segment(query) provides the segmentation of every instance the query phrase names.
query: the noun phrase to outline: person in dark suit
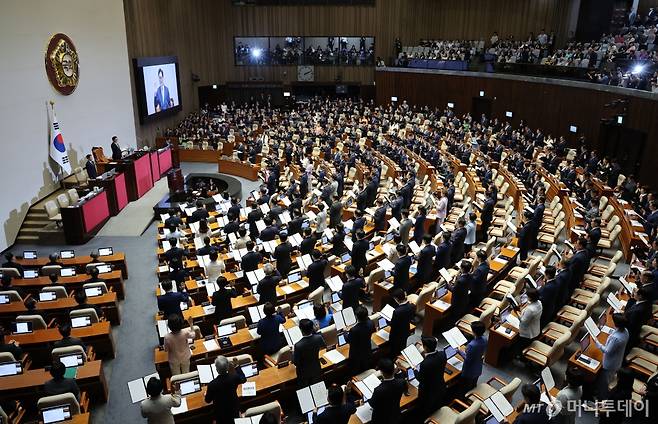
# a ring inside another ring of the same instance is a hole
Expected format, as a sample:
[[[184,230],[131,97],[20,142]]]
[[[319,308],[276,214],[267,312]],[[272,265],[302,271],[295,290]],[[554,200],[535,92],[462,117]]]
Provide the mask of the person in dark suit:
[[[520,260],[523,261],[527,259],[528,253],[532,246],[533,229],[532,214],[530,211],[524,211],[524,217],[525,219],[523,224],[519,230],[517,234],[518,242],[518,246],[520,250],[519,255]]]
[[[420,245],[423,239],[425,232],[425,224],[427,212],[425,207],[421,206],[418,210],[413,228],[414,228],[413,238],[416,243]]]
[[[204,244],[201,248],[197,249],[196,254],[198,256],[204,256],[209,255],[212,253],[210,252],[215,252],[219,253],[220,249],[216,246],[211,245],[211,241],[210,237],[206,236],[205,236],[203,240]]]
[[[487,291],[487,280],[490,269],[487,259],[486,251],[482,250],[478,250],[476,254],[478,264],[471,274],[471,284],[469,298],[469,302],[472,307],[477,307],[486,295]]]
[[[483,358],[486,351],[488,341],[484,336],[486,328],[483,322],[479,321],[475,321],[471,323],[471,331],[473,332],[474,338],[467,343],[465,354],[458,350],[458,352],[463,358],[463,364],[461,373],[462,383],[462,392],[465,393],[476,387],[478,379],[482,373],[483,365]]]
[[[455,322],[461,318],[468,310],[469,302],[468,290],[472,285],[471,281],[472,277],[469,273],[471,269],[471,263],[465,259],[460,266],[460,274],[455,278],[455,282],[450,287],[452,294],[450,312],[452,321]]]
[[[558,297],[560,288],[555,278],[556,274],[556,269],[552,266],[548,266],[545,270],[546,281],[539,291],[540,300],[542,304],[542,315],[540,319],[542,329],[554,316],[557,311],[556,307],[558,302]]]
[[[46,396],[52,396],[67,393],[72,393],[79,401],[80,397],[80,391],[75,379],[73,378],[65,378],[66,367],[59,359],[55,359],[51,365],[50,372],[52,379],[44,383],[43,390]]]
[[[112,139],[111,147],[112,155],[112,160],[115,161],[120,160],[122,157],[122,151],[120,146],[119,145],[117,136],[113,136]]]
[[[398,288],[392,290],[392,294],[395,308],[391,318],[389,344],[390,348],[389,357],[393,358],[397,357],[407,344],[407,339],[410,335],[410,325],[415,315],[415,306],[407,301],[406,293],[402,290]]]
[[[450,267],[450,262],[451,252],[452,246],[450,241],[451,239],[451,233],[447,231],[442,234],[442,242],[437,246],[435,258],[434,263],[434,271],[436,275],[440,269]]]
[[[364,279],[358,276],[356,270],[353,265],[348,265],[345,269],[347,280],[343,285],[339,293],[342,303],[343,309],[350,307],[356,309],[359,305],[359,297],[363,291],[365,284]]]
[[[642,326],[646,324],[652,315],[652,305],[648,300],[650,295],[649,290],[644,287],[640,287],[635,292],[632,299],[628,300],[624,311],[624,315],[628,321],[627,330],[628,328],[629,338],[626,347],[627,352],[638,343]]]
[[[569,269],[569,258],[563,257],[557,264],[557,269],[555,278],[556,280],[556,284],[558,288],[557,303],[555,306],[555,311],[559,310],[562,306],[566,304],[571,294],[570,288],[571,280],[571,273]]]
[[[300,210],[296,209],[292,209],[292,220],[288,223],[288,227],[287,232],[289,236],[303,232],[302,231],[303,223],[305,219],[302,215]]]
[[[488,235],[488,230],[491,225],[493,219],[494,209],[496,201],[491,195],[490,189],[489,190],[482,209],[480,217],[481,221],[481,227],[483,240],[487,241]]]
[[[198,222],[202,220],[207,220],[209,217],[209,213],[206,209],[203,201],[199,199],[195,202],[196,210],[194,210],[189,218],[188,217],[187,223],[193,223]]]
[[[171,106],[173,106],[168,87],[164,83],[164,72],[160,67],[157,72],[159,84],[154,95],[154,106],[155,112],[159,112],[163,111],[167,109]]]
[[[256,222],[262,220],[264,216],[263,213],[256,203],[254,202],[251,207],[251,211],[247,214],[247,222],[249,225],[249,231],[252,238],[257,237],[259,232],[257,227]]]
[[[514,422],[514,424],[549,424],[549,416],[547,412],[546,405],[540,400],[541,394],[539,388],[533,384],[523,384],[521,391],[524,399],[522,412],[518,416]]]
[[[85,169],[89,178],[93,179],[97,178],[98,174],[94,160],[93,162],[93,157],[90,153],[86,155]]]
[[[356,209],[354,213],[354,217],[355,217],[352,228],[352,241],[356,241],[357,240],[357,236],[355,235],[360,231],[358,230],[364,231],[365,223],[366,225],[366,219],[364,216],[364,212],[361,210]]]
[[[339,386],[334,385],[329,388],[327,398],[329,404],[327,405],[322,413],[316,415],[312,422],[319,424],[346,424],[349,422],[351,415],[357,411],[354,402],[344,396],[343,389]],[[348,384],[348,390],[352,390],[349,382]]]
[[[432,236],[426,233],[423,237],[423,244],[418,256],[417,272],[416,277],[420,284],[423,285],[432,281],[433,269],[433,263],[436,252],[435,247],[431,244],[432,240]]]
[[[290,242],[288,242],[288,235],[286,231],[279,233],[280,244],[275,247],[273,254],[273,258],[276,259],[276,267],[283,279],[287,277],[292,265],[291,253],[294,250]]]
[[[333,229],[336,225],[342,221],[342,213],[343,205],[337,196],[333,196],[333,201],[330,207],[329,212],[329,227]]]
[[[304,237],[299,247],[300,255],[311,254],[315,247],[317,240],[311,228],[310,227],[303,230],[303,235]]]
[[[574,291],[581,283],[588,268],[590,259],[586,249],[587,241],[583,238],[579,238],[576,242],[575,248],[577,249],[570,259],[569,267],[571,274],[570,289],[570,293]]]
[[[218,326],[222,319],[223,320],[232,316],[232,309],[231,298],[237,297],[238,294],[235,288],[230,286],[227,279],[222,276],[217,278],[216,282],[218,289],[213,293],[211,303],[215,308],[214,316],[215,322]]]
[[[228,359],[221,355],[216,358],[214,363],[218,376],[208,384],[204,399],[206,403],[213,403],[214,409],[214,419],[216,424],[233,424],[234,418],[239,416],[240,410],[240,400],[237,394],[237,387],[247,381],[242,371],[237,365],[237,357],[233,357],[233,362],[229,363]]]
[[[356,375],[371,367],[373,356],[371,344],[371,336],[375,331],[375,327],[368,315],[368,310],[364,307],[360,306],[355,309],[357,323],[346,333],[346,341],[350,344],[348,362],[351,375]]]
[[[326,346],[323,337],[319,334],[314,334],[314,326],[312,321],[308,319],[300,319],[299,327],[304,337],[294,345],[293,356],[293,362],[296,367],[297,383],[299,388],[308,386],[318,382],[322,379],[321,365],[319,359],[319,351]]]
[[[78,288],[74,293],[74,297],[76,304],[74,307],[70,308],[69,312],[72,311],[84,309],[93,309],[96,313],[96,314],[99,319],[103,318],[103,310],[97,305],[88,303],[88,297],[85,290],[82,288]]]
[[[365,188],[358,193],[358,194],[356,198],[356,209],[361,210],[365,210],[367,207],[367,198],[368,194]]]
[[[458,227],[453,233],[451,239],[451,252],[450,263],[453,264],[457,262],[463,258],[465,248],[464,244],[467,232],[465,225],[466,223],[464,218],[459,218],[458,223]]]
[[[264,220],[266,227],[260,232],[259,237],[262,241],[271,241],[275,239],[279,234],[279,227],[275,224],[273,219],[269,216],[265,216]]]
[[[601,227],[600,229],[601,223],[601,218],[596,217],[592,220],[590,228],[587,234],[591,241],[596,248],[602,236]]]
[[[16,269],[19,273],[22,278],[24,275],[24,270],[23,266],[15,261],[15,256],[10,252],[6,252],[4,256],[5,256],[5,263],[3,263],[2,267],[5,268],[12,268]]]
[[[383,380],[379,386],[374,390],[372,396],[368,401],[373,410],[371,422],[379,424],[396,424],[400,422],[401,414],[400,401],[403,395],[407,390],[407,383],[405,379],[395,377],[395,364],[389,359],[383,358],[379,360],[378,368],[382,374]]]
[[[537,249],[537,240],[540,228],[542,224],[545,207],[545,197],[540,195],[538,202],[533,211],[531,220],[533,225],[532,227],[531,244],[530,248]]]
[[[276,312],[275,307],[272,303],[266,302],[263,308],[264,317],[257,322],[257,333],[260,337],[259,342],[260,353],[264,355],[270,355],[276,353],[282,346],[281,334],[278,327],[285,322],[286,318],[282,313],[280,308]]]
[[[306,275],[309,281],[309,291],[313,291],[319,287],[324,285],[325,275],[325,271],[328,264],[328,261],[319,250],[315,249],[311,254],[313,261],[308,267],[306,271]]]
[[[418,388],[418,412],[419,418],[423,421],[435,411],[439,409],[444,403],[444,397],[446,390],[446,386],[444,378],[445,367],[447,360],[444,350],[437,350],[437,340],[433,337],[423,337],[422,342],[424,359],[418,366],[414,373],[419,383]]]
[[[263,268],[265,275],[263,279],[258,282],[256,291],[260,296],[259,303],[263,304],[268,302],[277,305],[277,299],[276,288],[281,280],[281,276],[270,263],[266,263]]]
[[[381,199],[376,199],[376,205],[377,207],[373,215],[374,232],[384,231],[386,227],[386,215],[388,206],[383,203],[385,202]]]
[[[189,303],[189,297],[187,291],[172,292],[173,285],[171,280],[167,280],[162,283],[162,287],[165,293],[157,297],[158,309],[162,312],[165,318],[167,318],[173,314],[178,315],[182,318],[183,316],[180,306],[180,302]]]
[[[261,253],[254,250],[255,245],[253,241],[248,241],[245,248],[249,251],[241,258],[241,268],[245,273],[251,271],[255,271],[264,258]]]
[[[351,255],[351,263],[356,270],[358,275],[362,275],[365,270],[367,265],[367,261],[366,254],[369,249],[369,242],[365,238],[365,233],[362,229],[356,232],[357,237],[357,241],[353,243]]]
[[[188,255],[188,251],[177,246],[179,240],[171,236],[168,241],[170,245],[170,249],[165,252],[164,255],[165,259],[169,262],[171,262],[176,259],[182,262],[183,258]]]

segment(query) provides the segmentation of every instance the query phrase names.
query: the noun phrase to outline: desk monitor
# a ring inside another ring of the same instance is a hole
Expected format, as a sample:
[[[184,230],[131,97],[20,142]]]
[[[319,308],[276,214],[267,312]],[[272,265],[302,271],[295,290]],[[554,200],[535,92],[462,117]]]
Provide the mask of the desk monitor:
[[[42,302],[54,301],[57,297],[54,291],[43,291],[39,293],[39,301]]]
[[[33,279],[38,277],[38,271],[36,270],[25,270],[24,273],[23,278],[28,279]]]
[[[310,227],[310,221],[306,220],[302,222],[302,230],[303,230]]]
[[[184,396],[193,393],[201,391],[201,385],[199,377],[194,377],[194,378],[183,380],[179,382],[180,393]]]
[[[415,376],[414,369],[411,367],[407,369],[407,380],[410,381],[414,380],[416,378]]]
[[[384,238],[384,242],[392,241],[395,235],[395,233],[394,232],[390,232],[386,234]]]
[[[297,272],[289,274],[288,278],[288,282],[290,283],[294,283],[300,280],[301,280],[302,277],[300,272]]]
[[[338,345],[339,347],[344,345],[347,344],[346,335],[346,333],[345,332],[341,332],[339,333],[338,334]]]
[[[81,366],[83,363],[83,357],[81,353],[80,353],[75,354],[62,356],[59,357],[59,361],[64,364],[66,368],[69,368]]]
[[[351,258],[350,253],[344,253],[341,257],[341,263],[345,263],[349,261]]]
[[[374,250],[375,246],[374,243],[370,242],[369,245],[369,249],[370,251]]]
[[[113,255],[113,248],[111,247],[104,247],[98,249],[98,255],[101,256],[109,256]]]
[[[26,322],[13,322],[12,325],[12,333],[15,334],[23,334],[32,333],[33,331],[33,326],[32,322],[28,321]]]
[[[62,250],[61,252],[60,250],[60,255],[61,259],[71,259],[75,257],[75,253],[74,250]]]
[[[99,287],[91,287],[89,288],[85,288],[85,293],[87,296],[88,297],[94,297],[102,295],[102,289]]]
[[[458,350],[450,346],[446,346],[444,350],[445,354],[447,359],[449,359],[456,355]]]
[[[377,325],[378,329],[382,329],[388,326],[388,323],[386,319],[387,318],[381,317],[378,320]]]
[[[247,364],[240,366],[240,368],[245,376],[247,378],[258,375],[259,373],[258,367],[256,362],[252,362]]]
[[[69,277],[77,275],[76,274],[76,272],[75,268],[61,268],[60,272],[60,276],[63,277]]]
[[[62,405],[60,406],[50,407],[41,409],[40,413],[43,423],[47,424],[65,421],[71,418],[70,405]]]
[[[112,271],[112,269],[111,265],[107,264],[102,264],[104,265],[100,265],[96,266],[97,270],[98,270],[99,274],[108,273]]]
[[[23,251],[23,258],[26,259],[37,259],[37,251],[35,250],[25,250],[27,251]]]
[[[10,302],[9,296],[7,295],[0,295],[0,304],[9,304]]]
[[[13,362],[0,363],[0,377],[6,376],[17,375],[22,373],[21,363],[17,361]]]
[[[75,317],[71,319],[71,324],[72,328],[77,328],[91,326],[91,320],[89,316],[83,316],[81,317]]]
[[[579,345],[580,343],[581,352],[584,353],[588,347],[590,343],[590,335],[588,334],[586,334],[580,341]]]
[[[297,308],[301,310],[309,307],[313,308],[313,304],[311,301],[307,300],[305,301],[300,302],[297,304]]]
[[[340,296],[338,292],[333,292],[332,294],[332,298],[331,303],[339,303],[341,300]]]
[[[321,244],[324,245],[329,243],[330,242],[327,236],[325,235],[322,236],[322,240]]]
[[[448,292],[448,288],[446,286],[442,286],[437,289],[435,293],[435,297],[438,299],[440,299],[445,296]]]
[[[511,309],[509,306],[500,311],[500,321],[502,322],[506,322],[508,317],[511,313]]]

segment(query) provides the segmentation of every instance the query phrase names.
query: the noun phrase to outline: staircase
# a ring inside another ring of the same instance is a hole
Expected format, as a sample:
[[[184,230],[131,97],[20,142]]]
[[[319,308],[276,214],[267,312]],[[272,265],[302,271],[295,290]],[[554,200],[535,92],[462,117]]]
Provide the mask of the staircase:
[[[15,241],[16,244],[59,244],[65,242],[63,229],[57,226],[55,222],[48,219],[48,215],[45,209],[45,203],[49,200],[56,200],[57,195],[65,192],[60,189],[42,199],[31,206],[22,224]]]

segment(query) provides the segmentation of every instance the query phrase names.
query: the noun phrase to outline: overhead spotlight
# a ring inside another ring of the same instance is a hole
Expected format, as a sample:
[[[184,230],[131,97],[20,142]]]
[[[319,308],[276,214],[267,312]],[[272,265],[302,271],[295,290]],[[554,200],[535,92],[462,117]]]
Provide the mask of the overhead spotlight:
[[[260,58],[262,54],[262,50],[259,48],[254,48],[251,53],[253,58]]]
[[[642,65],[637,65],[633,67],[632,74],[641,74],[644,70],[644,66]]]

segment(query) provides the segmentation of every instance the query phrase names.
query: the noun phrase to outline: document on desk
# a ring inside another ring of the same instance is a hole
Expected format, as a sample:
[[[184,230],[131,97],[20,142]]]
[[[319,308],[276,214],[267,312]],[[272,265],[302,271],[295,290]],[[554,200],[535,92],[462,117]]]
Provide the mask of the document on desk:
[[[618,279],[628,294],[632,295],[635,288],[637,288],[637,285],[633,283],[627,281],[624,276],[622,276]]]
[[[506,319],[506,322],[516,329],[517,330],[519,329],[520,323],[520,319],[515,316],[511,314],[509,314]]]
[[[216,340],[215,339],[211,339],[209,340],[205,340],[203,343],[204,346],[207,351],[210,351],[219,350],[220,348]]]
[[[607,303],[613,308],[616,313],[618,313],[622,311],[622,306],[619,300],[614,294],[615,293],[609,293],[608,297],[607,298]]]
[[[450,346],[456,349],[463,345],[467,343],[467,339],[463,334],[458,327],[454,327],[450,330],[442,333],[444,337],[448,342]]]
[[[422,355],[418,349],[414,344],[408,346],[401,352],[407,363],[413,368],[417,367],[424,359]]]
[[[390,337],[390,333],[384,329],[381,329],[376,332],[376,335],[378,335],[378,336],[386,341],[388,341]]]
[[[289,285],[283,285],[285,286],[280,286],[281,290],[285,293],[283,294],[290,294],[294,292],[296,290]]]
[[[591,317],[589,317],[585,320],[584,325],[587,331],[592,337],[596,339],[601,332],[597,325],[596,324]]]
[[[345,360],[345,356],[341,354],[338,350],[334,349],[326,352],[322,355],[333,364],[337,364]]]
[[[455,355],[447,360],[448,365],[449,364],[458,370],[461,371],[463,367],[463,362],[459,359],[459,355]]]
[[[440,299],[436,299],[431,305],[437,308],[443,312],[450,308],[451,304],[444,301]]]
[[[242,384],[242,396],[247,397],[248,397],[256,396],[256,382],[247,382]]]
[[[376,263],[379,267],[387,271],[392,271],[395,267],[395,266],[389,259],[385,258]]]
[[[343,286],[343,282],[338,274],[330,278],[328,278],[325,280],[328,285],[333,292],[336,292],[341,290]]]
[[[181,400],[181,405],[177,407],[172,407],[171,410],[172,414],[175,415],[183,413],[188,411],[187,400],[184,396]]]
[[[358,407],[357,406],[356,414],[359,419],[362,423],[367,423],[371,421],[372,419],[372,414],[373,410],[371,406],[367,403],[364,403],[364,404]]]
[[[388,304],[384,306],[380,312],[380,316],[381,314],[386,320],[390,322],[392,318],[392,316],[395,310],[390,304]]]

